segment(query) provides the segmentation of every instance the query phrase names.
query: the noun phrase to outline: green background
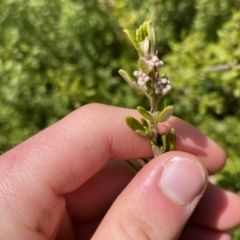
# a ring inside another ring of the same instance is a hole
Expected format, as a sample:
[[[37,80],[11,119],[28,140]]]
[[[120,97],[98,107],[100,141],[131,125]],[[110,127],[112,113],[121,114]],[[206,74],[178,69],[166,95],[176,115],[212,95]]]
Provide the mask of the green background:
[[[122,68],[130,72],[137,68],[137,54],[128,41],[121,28],[135,29],[146,20],[152,20],[155,27],[159,56],[165,63],[163,70],[170,78],[174,89],[167,100],[175,105],[175,115],[188,121],[212,138],[226,150],[228,158],[227,166],[216,177],[219,185],[240,194],[240,43],[240,0],[150,0],[146,1],[112,0],[90,0],[86,1],[60,0],[0,0],[0,151],[4,152],[30,136],[61,118],[73,110],[87,103],[98,102],[119,106],[134,108],[139,105],[149,108],[146,98],[131,88],[118,74],[118,69]],[[240,230],[235,230],[233,239],[240,239]]]

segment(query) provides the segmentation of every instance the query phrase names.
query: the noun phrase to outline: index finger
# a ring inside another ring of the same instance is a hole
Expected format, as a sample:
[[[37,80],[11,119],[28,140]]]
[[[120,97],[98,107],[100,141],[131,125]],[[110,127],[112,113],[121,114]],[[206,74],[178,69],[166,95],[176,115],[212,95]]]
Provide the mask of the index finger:
[[[52,126],[39,133],[10,151],[1,156],[0,169],[6,169],[5,174],[9,174],[13,175],[18,179],[24,179],[24,183],[30,181],[40,185],[50,187],[56,194],[64,194],[74,190],[99,170],[105,164],[107,160],[112,158],[125,160],[131,158],[149,157],[152,156],[151,148],[148,139],[139,136],[126,126],[124,119],[127,115],[134,116],[138,116],[135,110],[126,109],[98,104],[90,104],[79,109],[70,114]],[[225,159],[225,153],[220,147],[209,138],[187,123],[177,118],[172,118],[169,122],[160,126],[162,132],[173,126],[177,133],[177,139],[176,150],[185,151],[195,155],[204,162],[210,173],[214,172],[224,165]]]

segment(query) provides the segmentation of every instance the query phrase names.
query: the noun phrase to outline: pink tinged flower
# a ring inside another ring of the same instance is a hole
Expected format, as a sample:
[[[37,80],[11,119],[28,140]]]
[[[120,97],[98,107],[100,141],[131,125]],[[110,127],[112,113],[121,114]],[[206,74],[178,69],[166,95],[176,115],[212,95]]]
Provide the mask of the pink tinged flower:
[[[148,82],[151,78],[149,76],[145,76],[144,79],[145,82]]]
[[[155,63],[159,62],[159,60],[157,56],[155,55],[154,55],[151,60]]]
[[[172,86],[171,88],[171,85],[166,85],[164,89],[162,91],[163,96],[164,95],[168,94],[171,90]]]
[[[156,65],[155,64],[153,61],[149,60],[148,62],[147,60],[148,65],[152,68]]]
[[[158,68],[163,65],[163,61],[159,60],[159,58],[155,55],[154,54],[148,62],[150,63],[147,63],[153,67],[157,67]]]
[[[168,80],[167,78],[162,78],[161,81],[163,84],[167,84]]]
[[[133,74],[135,77],[139,77],[140,73],[140,71],[134,71]]]

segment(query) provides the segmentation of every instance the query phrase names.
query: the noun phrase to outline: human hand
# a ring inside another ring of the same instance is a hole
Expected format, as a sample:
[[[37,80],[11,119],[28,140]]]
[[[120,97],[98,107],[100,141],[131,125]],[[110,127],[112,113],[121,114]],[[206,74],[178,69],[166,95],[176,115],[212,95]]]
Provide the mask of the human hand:
[[[189,224],[180,238],[184,240],[190,239],[227,240],[231,238],[227,231],[240,223],[240,198],[234,194],[207,183],[207,173],[212,174],[220,170],[225,162],[225,152],[211,140],[186,122],[173,117],[166,123],[159,126],[159,131],[164,132],[171,127],[175,128],[177,134],[176,151],[170,152],[157,157],[148,164],[135,176],[124,161],[113,161],[108,159],[126,160],[126,159],[151,156],[151,148],[147,139],[138,136],[127,127],[124,121],[126,115],[138,117],[136,111],[97,104],[93,104],[82,107],[70,114],[60,121],[29,139],[0,157],[0,239],[6,240],[79,239],[89,239],[96,230],[92,238],[102,240],[115,239],[159,239],[168,240],[177,239],[184,226],[189,220]],[[200,200],[205,188],[205,193]]]

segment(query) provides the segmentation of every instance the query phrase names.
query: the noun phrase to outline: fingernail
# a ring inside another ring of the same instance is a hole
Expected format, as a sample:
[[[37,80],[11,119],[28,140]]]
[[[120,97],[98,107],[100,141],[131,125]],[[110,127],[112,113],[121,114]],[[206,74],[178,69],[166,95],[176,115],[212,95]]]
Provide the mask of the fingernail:
[[[164,167],[163,171],[161,175],[160,186],[165,193],[170,199],[176,203],[183,205],[187,205],[191,203],[202,191],[204,187],[205,179],[205,175],[204,171],[200,165],[196,162],[186,159],[178,157],[175,157],[169,161]]]

